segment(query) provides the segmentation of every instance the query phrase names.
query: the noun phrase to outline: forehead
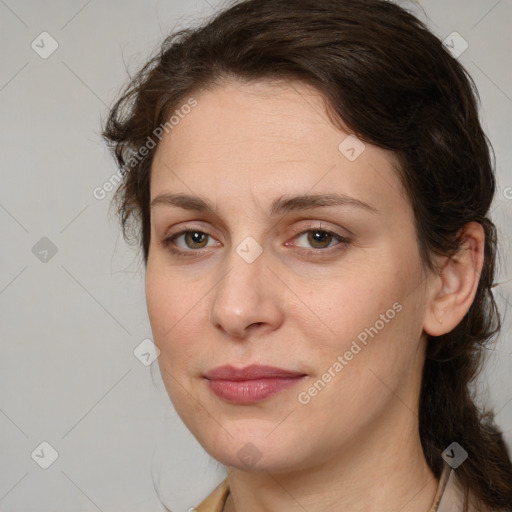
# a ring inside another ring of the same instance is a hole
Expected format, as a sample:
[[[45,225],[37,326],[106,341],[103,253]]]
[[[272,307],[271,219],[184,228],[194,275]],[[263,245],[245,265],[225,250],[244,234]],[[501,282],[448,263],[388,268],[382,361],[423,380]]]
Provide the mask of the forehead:
[[[270,204],[275,197],[284,193],[301,194],[311,191],[318,192],[336,191],[354,196],[379,208],[406,206],[407,200],[395,170],[396,160],[392,152],[361,141],[343,129],[334,126],[328,116],[323,96],[316,90],[300,82],[260,81],[247,83],[227,82],[192,96],[198,103],[162,139],[157,148],[152,166],[151,197],[167,191],[188,193],[192,190],[199,195],[216,196],[219,203],[224,200],[244,202],[249,194],[257,197],[260,203],[266,201]]]

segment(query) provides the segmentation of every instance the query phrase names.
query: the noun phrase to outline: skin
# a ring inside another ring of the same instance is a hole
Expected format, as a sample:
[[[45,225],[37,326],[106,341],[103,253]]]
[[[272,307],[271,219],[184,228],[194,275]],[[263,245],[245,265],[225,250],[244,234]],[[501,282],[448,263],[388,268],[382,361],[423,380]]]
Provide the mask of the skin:
[[[337,148],[349,133],[330,123],[321,95],[303,84],[272,81],[244,83],[228,81],[194,95],[199,104],[159,142],[151,169],[151,200],[164,193],[196,195],[211,204],[212,211],[195,211],[168,204],[154,205],[151,215],[151,239],[146,272],[146,299],[154,340],[160,350],[159,365],[169,397],[181,418],[206,451],[228,468],[230,491],[225,512],[353,511],[406,512],[430,510],[438,483],[423,457],[418,430],[418,402],[427,333],[438,336],[459,324],[474,297],[483,260],[483,231],[477,223],[466,226],[467,243],[457,258],[436,258],[442,273],[428,272],[422,264],[416,240],[413,211],[397,177],[393,153],[365,142],[365,150],[352,162]],[[240,367],[255,363],[271,365],[308,374],[301,383],[259,403],[239,405],[225,402],[210,391],[203,374],[224,363]],[[307,404],[299,403],[298,394],[312,386],[349,349],[359,333],[372,326],[397,302],[402,308]],[[333,193],[348,195],[370,205],[376,212],[351,205],[325,206],[270,215],[271,202],[284,196]],[[250,264],[235,251],[249,235],[262,247],[262,253]],[[202,238],[175,237],[173,247],[191,256],[175,255],[161,242],[187,228],[207,234]],[[350,241],[344,245],[336,236],[319,243],[307,235],[326,229]],[[249,465],[237,455],[252,442],[253,460]]]

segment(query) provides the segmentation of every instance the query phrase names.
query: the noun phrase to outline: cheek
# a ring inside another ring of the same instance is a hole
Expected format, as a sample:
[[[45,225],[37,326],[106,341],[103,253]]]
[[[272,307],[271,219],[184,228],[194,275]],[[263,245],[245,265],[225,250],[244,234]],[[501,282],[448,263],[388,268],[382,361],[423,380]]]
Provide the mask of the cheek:
[[[400,270],[400,260],[396,259],[396,264],[391,260],[388,266],[372,264],[332,280],[323,287],[321,292],[309,290],[304,301],[309,307],[308,315],[303,315],[301,330],[308,333],[306,337],[309,341],[308,349],[318,363],[317,369],[321,372],[333,365],[339,356],[343,356],[343,373],[351,375],[355,378],[370,367],[387,369],[395,361],[408,366],[407,358],[414,356],[421,329],[421,310],[415,306],[419,299],[420,288],[411,293],[414,288],[413,283],[420,279],[414,270],[405,266]],[[347,372],[349,365],[351,370]]]
[[[201,297],[201,293],[193,283],[186,282],[183,278],[165,271],[162,265],[148,262],[145,287],[147,309],[154,336],[160,340],[169,338],[179,328],[181,323],[186,323],[195,312],[194,309],[198,309]]]
[[[201,365],[203,357],[208,357],[209,348],[205,344],[206,339],[205,330],[209,316],[209,312],[205,302],[208,298],[208,286],[204,283],[196,283],[175,275],[169,275],[161,271],[155,271],[155,266],[149,266],[146,275],[146,299],[148,314],[155,344],[160,350],[159,362],[163,377],[174,388],[172,378],[167,373],[182,379],[189,374],[193,374]]]
[[[388,279],[383,278],[382,273],[379,279],[367,273],[361,272],[354,272],[351,276],[345,275],[342,279],[334,280],[337,285],[331,285],[319,295],[311,296],[312,308],[319,312],[319,318],[329,330],[334,340],[347,340],[355,337],[380,319],[380,315],[391,309],[389,316],[393,316],[392,306],[403,296],[399,279],[395,273],[391,273]]]
[[[176,313],[176,309],[173,298],[173,294],[169,292],[169,288],[165,280],[161,278],[158,273],[153,271],[148,268],[146,272],[146,282],[145,286],[147,310],[156,344],[164,337],[166,333],[173,324],[173,317]]]

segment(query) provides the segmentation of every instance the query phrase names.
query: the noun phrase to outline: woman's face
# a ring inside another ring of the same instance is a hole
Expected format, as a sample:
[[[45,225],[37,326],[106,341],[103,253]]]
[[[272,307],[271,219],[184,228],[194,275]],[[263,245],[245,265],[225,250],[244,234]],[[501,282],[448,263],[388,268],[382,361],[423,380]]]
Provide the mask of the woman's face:
[[[198,104],[160,141],[151,169],[151,237],[146,276],[147,307],[155,342],[160,350],[159,365],[168,394],[184,423],[212,456],[227,466],[282,471],[322,464],[357,448],[361,455],[370,445],[395,436],[402,439],[415,433],[417,404],[424,353],[423,325],[426,307],[425,275],[418,252],[412,210],[395,173],[392,153],[349,136],[329,122],[320,94],[298,83],[257,82],[249,84],[229,83],[194,96]],[[250,365],[267,365],[297,373],[303,377],[257,379],[251,383],[208,380],[204,375],[223,364],[242,369]]]

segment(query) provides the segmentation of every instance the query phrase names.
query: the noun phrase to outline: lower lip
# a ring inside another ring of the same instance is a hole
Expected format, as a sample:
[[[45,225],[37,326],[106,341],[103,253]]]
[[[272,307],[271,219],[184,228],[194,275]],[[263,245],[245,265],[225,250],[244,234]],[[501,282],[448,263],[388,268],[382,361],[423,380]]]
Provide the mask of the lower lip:
[[[265,378],[241,381],[217,380],[209,380],[209,387],[217,396],[230,403],[247,404],[258,402],[276,394],[302,381],[305,376],[296,376],[298,377],[280,378]]]

